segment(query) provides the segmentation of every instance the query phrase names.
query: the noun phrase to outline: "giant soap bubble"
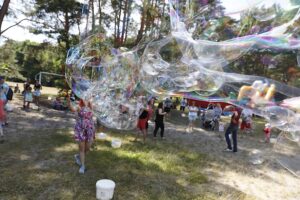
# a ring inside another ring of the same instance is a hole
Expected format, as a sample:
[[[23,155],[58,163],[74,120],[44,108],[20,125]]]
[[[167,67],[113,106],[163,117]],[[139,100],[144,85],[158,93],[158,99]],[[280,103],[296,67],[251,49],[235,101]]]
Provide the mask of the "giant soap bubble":
[[[111,128],[124,129],[133,129],[136,125],[137,117],[139,114],[137,110],[137,104],[141,101],[138,97],[147,95],[145,91],[138,86],[138,79],[137,74],[139,74],[138,58],[135,51],[129,51],[125,52],[112,48],[105,38],[102,34],[97,34],[88,37],[77,46],[70,50],[67,59],[66,79],[75,94],[79,97],[85,99],[92,100],[95,113],[99,121],[104,125]],[[146,101],[141,103],[146,105]]]
[[[299,19],[299,7],[279,0],[247,0],[243,4],[233,0],[224,0],[219,3],[212,1],[188,1],[169,0],[170,22],[170,33],[153,38],[150,42],[144,46],[127,50],[114,49],[107,38],[102,33],[86,37],[91,31],[86,31],[92,23],[86,21],[86,30],[83,39],[80,44],[69,51],[66,63],[66,75],[67,81],[75,94],[81,98],[90,99],[94,102],[96,115],[102,124],[111,128],[126,129],[133,129],[139,114],[139,105],[145,105],[145,100],[149,95],[164,96],[178,93],[195,92],[200,97],[204,99],[226,87],[231,86],[232,90],[238,92],[241,84],[252,87],[241,99],[229,101],[233,104],[243,108],[251,108],[255,114],[267,118],[272,125],[286,131],[299,126],[299,118],[295,117],[298,111],[290,107],[291,101],[282,102],[275,102],[273,98],[275,91],[292,98],[300,95],[300,89],[267,78],[250,75],[244,75],[229,71],[228,67],[233,62],[243,62],[243,56],[252,50],[267,49],[271,52],[275,49],[295,50],[300,48],[300,42],[296,34],[297,30],[292,28],[294,23]],[[265,54],[260,60],[269,69],[279,68],[280,57]],[[85,19],[90,19],[87,11]],[[235,7],[229,5],[240,4]],[[262,83],[257,87],[257,82]],[[267,94],[272,89],[273,93]],[[228,97],[223,99],[228,102]]]
[[[177,92],[194,91],[201,92],[214,93],[221,87],[224,82],[222,76],[216,77],[214,76],[213,71],[207,69],[202,65],[205,65],[204,61],[197,58],[196,52],[191,44],[180,41],[180,38],[170,36],[163,39],[149,43],[145,49],[140,61],[141,69],[140,77],[142,86],[150,92],[157,94],[171,93],[176,91]],[[213,66],[212,69],[221,71],[223,67]]]
[[[300,160],[300,133],[298,132],[284,132],[282,133],[281,133],[277,140],[277,142],[275,145],[275,155],[278,162],[285,168],[298,177],[300,177],[300,164],[299,166]]]

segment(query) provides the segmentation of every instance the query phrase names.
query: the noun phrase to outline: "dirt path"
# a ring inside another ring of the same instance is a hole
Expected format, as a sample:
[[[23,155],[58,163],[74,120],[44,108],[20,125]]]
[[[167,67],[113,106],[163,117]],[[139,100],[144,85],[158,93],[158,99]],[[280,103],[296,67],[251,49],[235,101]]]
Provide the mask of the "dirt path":
[[[190,149],[193,151],[207,155],[212,162],[208,165],[212,166],[204,172],[216,185],[207,185],[202,187],[220,193],[229,193],[227,188],[233,188],[242,192],[256,199],[262,199],[267,200],[271,199],[300,200],[300,180],[281,167],[275,160],[272,144],[265,144],[260,142],[263,136],[259,137],[248,135],[238,139],[239,152],[235,154],[232,153],[222,152],[226,145],[222,135],[218,133],[203,130],[198,128],[192,133],[187,134],[185,131],[186,126],[170,123],[166,123],[167,130],[166,131],[167,142]],[[46,129],[68,129],[73,127],[74,123],[74,114],[69,112],[59,111],[43,107],[40,111],[33,109],[28,112],[22,109],[22,102],[19,97],[11,101],[15,108],[13,112],[9,113],[9,126],[4,129],[8,139],[12,137],[19,137],[20,134],[31,134],[31,130],[38,129],[42,131]],[[262,165],[254,165],[249,162],[251,151],[256,149],[262,151],[266,160]],[[228,199],[237,199],[229,196]]]
[[[9,133],[16,133],[20,134],[30,132],[31,129],[41,129],[41,131],[44,129],[63,129],[72,128],[74,124],[74,114],[70,112],[59,111],[43,107],[38,111],[36,105],[31,105],[31,110],[26,110],[22,109],[23,102],[20,95],[17,95],[11,103],[14,108],[13,112],[8,112],[8,117],[9,125],[4,130]]]
[[[281,200],[300,200],[300,188],[298,187],[300,183],[300,179],[296,177],[286,170],[276,161],[276,157],[274,151],[274,144],[267,144],[263,142],[264,136],[249,135],[238,136],[238,144],[239,152],[235,153],[221,151],[227,146],[224,137],[224,133],[219,133],[205,130],[198,128],[191,133],[186,133],[185,128],[187,127],[167,123],[167,137],[176,142],[176,145],[183,145],[188,148],[200,153],[206,154],[214,161],[211,165],[211,168],[206,172],[210,178],[212,180],[219,184],[229,186],[258,199],[268,200],[272,199]],[[261,151],[265,163],[258,165],[253,165],[250,161],[255,150]],[[225,191],[225,187],[219,187],[213,188],[221,193]]]

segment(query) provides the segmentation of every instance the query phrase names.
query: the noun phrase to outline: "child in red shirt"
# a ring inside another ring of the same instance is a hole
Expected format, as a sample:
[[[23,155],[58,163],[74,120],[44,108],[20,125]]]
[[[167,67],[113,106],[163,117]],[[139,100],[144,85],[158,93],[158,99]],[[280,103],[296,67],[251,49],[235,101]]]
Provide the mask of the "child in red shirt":
[[[265,142],[268,143],[270,142],[271,128],[270,124],[268,123],[266,124],[265,125],[264,131],[265,135]]]

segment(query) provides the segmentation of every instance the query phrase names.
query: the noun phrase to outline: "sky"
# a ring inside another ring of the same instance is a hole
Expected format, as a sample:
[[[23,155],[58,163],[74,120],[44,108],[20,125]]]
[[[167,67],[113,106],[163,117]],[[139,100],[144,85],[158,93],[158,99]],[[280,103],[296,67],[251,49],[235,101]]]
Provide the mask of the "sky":
[[[279,4],[284,8],[287,9],[291,8],[291,5],[288,0],[221,0],[222,4],[225,8],[225,13],[229,15],[234,18],[238,19],[240,16],[240,11],[250,8],[254,6],[258,6],[260,7],[265,5],[267,7],[271,5],[275,2]],[[54,42],[54,40],[50,39],[43,35],[36,35],[31,33],[26,27],[30,27],[31,23],[27,21],[21,23],[22,27],[18,26],[12,28],[3,34],[4,38],[0,38],[0,44],[5,40],[5,37],[8,38],[19,41],[29,40],[39,42],[47,41]],[[19,12],[17,19],[8,19],[6,18],[3,24],[3,29],[26,17]],[[23,0],[11,0],[11,7],[15,10],[23,10],[28,8],[21,7],[24,5],[20,2]],[[88,0],[77,0],[82,3]],[[134,17],[134,15],[138,15],[138,13],[134,14],[133,13],[133,17],[139,19],[139,17]],[[4,0],[0,0],[1,6]],[[142,0],[134,0],[138,3]]]

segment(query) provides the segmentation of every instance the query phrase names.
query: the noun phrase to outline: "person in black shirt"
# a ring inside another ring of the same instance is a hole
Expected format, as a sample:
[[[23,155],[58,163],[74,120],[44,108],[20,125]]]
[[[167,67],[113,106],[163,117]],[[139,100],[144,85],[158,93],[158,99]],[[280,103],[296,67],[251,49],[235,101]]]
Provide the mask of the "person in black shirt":
[[[155,128],[153,134],[155,139],[159,128],[161,129],[160,133],[162,140],[164,137],[164,117],[167,113],[168,112],[163,112],[163,102],[160,102],[156,111],[155,124]]]

